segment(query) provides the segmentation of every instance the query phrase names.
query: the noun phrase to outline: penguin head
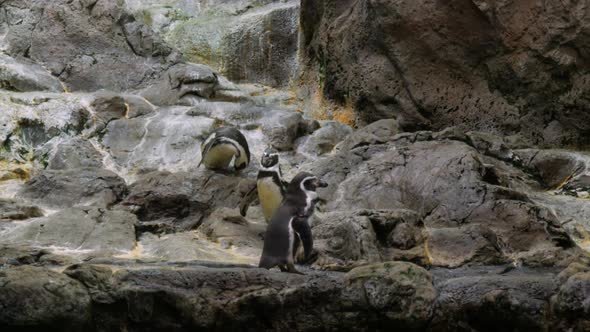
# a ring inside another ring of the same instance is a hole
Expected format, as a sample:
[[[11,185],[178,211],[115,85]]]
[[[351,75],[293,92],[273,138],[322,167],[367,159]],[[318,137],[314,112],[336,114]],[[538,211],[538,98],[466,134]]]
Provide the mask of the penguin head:
[[[319,188],[326,187],[329,185],[324,181],[311,173],[305,172],[300,172],[295,176],[289,184],[288,188],[288,192],[298,192],[303,191],[304,193],[311,192],[315,192]]]
[[[279,155],[277,151],[271,147],[269,147],[264,151],[260,161],[261,165],[265,168],[270,168],[278,164],[279,160]]]

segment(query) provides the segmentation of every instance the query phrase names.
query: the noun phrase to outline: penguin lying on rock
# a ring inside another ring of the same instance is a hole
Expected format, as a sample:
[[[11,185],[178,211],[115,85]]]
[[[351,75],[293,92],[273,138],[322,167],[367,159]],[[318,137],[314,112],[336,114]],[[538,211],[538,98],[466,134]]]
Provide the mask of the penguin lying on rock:
[[[255,198],[255,194],[257,193],[264,216],[267,223],[270,221],[274,213],[280,205],[284,197],[288,184],[282,177],[282,173],[280,168],[278,151],[270,147],[264,151],[260,161],[261,167],[258,173],[256,185],[252,190],[245,195],[240,204],[240,214],[245,217],[249,206]]]
[[[315,204],[319,201],[316,189],[320,187],[327,187],[327,183],[312,174],[305,172],[301,172],[295,176],[286,189],[285,196],[279,207],[274,214],[266,230],[262,255],[258,266],[267,269],[277,266],[283,271],[294,273],[303,274],[296,270],[294,264],[294,253],[296,253],[299,246],[299,241],[303,242],[304,254],[306,259],[310,257],[313,246],[313,241],[310,227],[308,220],[312,215],[314,210]]]
[[[201,146],[201,153],[202,157],[199,165],[204,164],[208,169],[219,170],[227,169],[233,160],[233,165],[236,171],[246,168],[250,161],[250,153],[247,142],[244,136],[238,129],[231,127],[221,127],[212,132],[203,143]]]

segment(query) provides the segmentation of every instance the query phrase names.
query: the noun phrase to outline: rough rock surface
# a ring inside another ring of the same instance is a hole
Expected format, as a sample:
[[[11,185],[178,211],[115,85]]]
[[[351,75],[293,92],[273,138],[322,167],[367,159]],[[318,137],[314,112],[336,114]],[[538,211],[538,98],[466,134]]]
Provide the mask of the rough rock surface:
[[[528,143],[548,146],[579,145],[586,146],[588,142],[588,76],[586,68],[589,57],[585,49],[589,42],[587,31],[590,17],[584,3],[569,3],[565,7],[561,1],[534,2],[481,0],[442,2],[426,0],[414,1],[397,1],[387,0],[365,1],[302,0],[301,5],[302,53],[305,76],[302,83],[312,85],[323,97],[342,104],[351,103],[360,119],[366,123],[385,118],[397,118],[403,128],[412,130],[430,128],[437,130],[458,124],[464,130],[488,131],[506,136],[521,135]]]
[[[484,1],[302,1],[301,49],[297,50],[297,0],[92,0],[24,1],[0,0],[0,325],[0,330],[129,331],[247,330],[454,331],[589,331],[590,157],[575,147],[585,143],[585,12],[579,3]],[[255,185],[260,155],[269,145],[278,149],[284,178],[288,180],[301,171],[311,171],[330,184],[318,191],[319,202],[311,222],[314,244],[313,257],[297,267],[305,276],[257,269],[267,225],[255,200],[244,218],[237,209],[240,199]],[[253,159],[242,172],[214,172],[198,166],[203,140],[218,126],[235,126],[245,134]],[[306,68],[300,81],[292,81],[298,51]],[[260,82],[309,92],[302,101],[291,91],[261,86]],[[212,65],[185,62],[203,57]],[[163,40],[182,48],[182,55]]]
[[[198,329],[209,330],[255,330],[269,331],[290,328],[300,331],[315,331],[318,325],[328,329],[342,329],[358,331],[401,329],[409,331],[489,331],[540,328],[584,330],[587,326],[584,305],[578,301],[589,284],[584,271],[573,274],[564,285],[559,286],[554,270],[507,270],[502,267],[465,268],[457,270],[434,269],[431,273],[411,263],[395,262],[363,266],[346,273],[314,271],[303,276],[267,271],[261,269],[186,262],[172,265],[136,264],[125,267],[90,264],[73,264],[62,273],[54,272],[42,267],[22,266],[0,271],[0,303],[6,308],[0,316],[0,325],[4,327],[25,326],[34,330],[51,326],[71,330],[110,330],[124,325],[128,331],[140,331],[148,326],[152,329],[182,331]],[[30,301],[22,301],[21,294],[33,294]]]
[[[5,90],[22,92],[31,91],[39,91],[62,92],[63,88],[59,80],[53,76],[42,67],[31,61],[24,59],[17,60],[0,53],[0,87]]]
[[[63,0],[50,2],[35,0],[12,0],[2,2],[3,10],[0,14],[0,23],[3,27],[5,36],[1,42],[1,47],[8,55],[28,58],[43,66],[67,85],[69,90],[91,91],[103,88],[117,91],[141,87],[148,81],[157,77],[162,70],[179,61],[179,54],[164,44],[158,36],[138,22],[127,12],[120,1],[87,1],[83,0],[69,1]]]
[[[27,266],[23,266],[0,271],[0,305],[3,309],[0,313],[0,324],[5,328],[10,330],[17,329],[53,329],[58,326],[65,330],[80,330],[87,326],[90,315],[90,297],[85,287],[79,282],[61,273],[42,268]]]
[[[79,168],[60,171],[54,170],[45,170],[27,182],[19,193],[20,196],[50,207],[70,207],[76,205],[96,205],[109,206],[119,201],[123,196],[127,189],[124,181],[114,173],[103,169],[91,168]]]
[[[449,132],[438,133],[421,132],[412,134],[398,134],[385,144],[377,140],[372,144],[355,146],[350,150],[345,149],[301,167],[323,177],[329,184],[328,188],[320,190],[320,195],[328,201],[322,210],[335,213],[325,216],[326,224],[319,221],[315,227],[329,238],[326,255],[339,259],[338,244],[345,250],[352,250],[360,242],[361,248],[396,247],[405,250],[418,247],[412,256],[414,262],[423,256],[427,263],[440,266],[455,267],[471,262],[493,264],[514,261],[535,265],[554,265],[574,253],[569,250],[575,240],[584,243],[566,224],[573,219],[581,221],[577,203],[568,203],[556,214],[554,206],[544,203],[552,200],[548,194],[537,191],[543,187],[534,175],[528,175],[519,168],[520,159],[513,153],[514,160],[506,162],[492,157],[497,151],[484,144],[478,145],[480,152],[466,136],[455,137]],[[374,233],[386,238],[388,234],[377,224],[369,222],[370,218],[359,218],[358,210],[369,209],[376,210],[397,208],[416,211],[419,221],[395,230],[394,237],[378,242]],[[376,249],[363,249],[363,259],[374,260]],[[329,234],[341,234],[332,238]]]
[[[237,207],[240,198],[237,192],[239,178],[218,174],[208,170],[201,169],[196,175],[184,172],[171,173],[167,172],[153,172],[140,177],[129,189],[129,194],[120,205],[134,212],[145,227],[152,227],[156,230],[166,231],[175,230],[188,230],[199,226],[203,219],[211,213],[215,207]]]
[[[135,216],[124,211],[110,211],[99,208],[73,208],[60,211],[47,217],[37,219],[17,226],[4,233],[0,242],[6,244],[24,244],[45,247],[51,246],[81,250],[95,250],[111,252],[128,251],[134,248],[135,242],[135,227],[137,220]]]
[[[162,34],[163,38],[172,46],[180,50],[189,61],[208,64],[233,81],[242,82],[256,82],[275,87],[285,87],[292,83],[298,68],[298,46],[299,2],[290,0],[256,0],[222,1],[163,1],[127,0],[127,6],[137,19]]]
[[[22,220],[26,219],[39,217],[43,216],[43,212],[39,207],[31,205],[24,204],[20,202],[13,199],[0,199],[0,221],[5,220]]]

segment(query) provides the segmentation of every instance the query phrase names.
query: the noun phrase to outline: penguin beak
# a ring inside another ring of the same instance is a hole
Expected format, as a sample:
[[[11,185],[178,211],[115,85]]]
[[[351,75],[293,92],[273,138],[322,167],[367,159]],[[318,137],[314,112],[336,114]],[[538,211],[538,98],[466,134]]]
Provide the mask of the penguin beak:
[[[328,186],[328,183],[320,179],[318,179],[317,182],[317,187],[323,188]]]

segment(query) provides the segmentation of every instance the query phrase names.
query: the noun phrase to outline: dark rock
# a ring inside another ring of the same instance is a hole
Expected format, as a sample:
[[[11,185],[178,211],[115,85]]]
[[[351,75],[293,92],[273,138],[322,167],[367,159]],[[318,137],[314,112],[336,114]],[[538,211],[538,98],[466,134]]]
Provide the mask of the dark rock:
[[[516,153],[520,155],[525,167],[527,167],[541,178],[546,189],[560,189],[567,185],[570,181],[575,180],[584,176],[590,162],[590,158],[584,154],[561,150],[548,150],[527,149],[523,150],[517,150]]]
[[[450,139],[434,140],[432,133],[397,134],[388,142],[363,145],[322,158],[301,167],[320,176],[330,184],[328,188],[319,190],[320,197],[327,200],[324,211],[348,211],[360,209],[409,209],[417,212],[424,225],[416,224],[407,227],[410,235],[404,237],[399,231],[390,236],[392,229],[377,229],[377,236],[382,244],[404,250],[414,241],[420,245],[422,235],[426,241],[424,250],[430,264],[445,266],[458,266],[470,262],[493,264],[514,260],[522,260],[533,265],[546,265],[559,264],[568,254],[560,247],[571,247],[573,233],[561,224],[573,216],[573,208],[566,215],[556,215],[553,208],[537,202],[537,195],[530,192],[535,181],[518,168],[492,157],[485,156],[465,143]],[[384,257],[390,257],[401,253],[392,251]],[[421,259],[414,252],[411,259]],[[542,256],[552,257],[543,261]]]
[[[130,186],[130,192],[121,205],[135,213],[141,222],[159,221],[171,229],[186,230],[199,226],[203,219],[211,213],[215,207],[229,207],[233,208],[238,206],[240,198],[238,191],[239,178],[224,175],[201,169],[195,174],[184,172],[173,173],[161,171],[148,173],[142,176]]]
[[[12,328],[18,326],[36,330],[58,326],[66,330],[112,330],[124,325],[128,331],[140,331],[146,329],[184,331],[199,329],[210,330],[255,330],[267,331],[290,328],[299,331],[316,331],[319,326],[329,330],[374,331],[402,330],[407,331],[447,331],[584,330],[588,325],[586,304],[588,279],[586,272],[574,272],[562,286],[556,283],[556,269],[540,269],[480,266],[451,269],[434,268],[429,272],[414,264],[403,262],[389,262],[358,267],[347,273],[315,271],[303,268],[307,275],[296,275],[246,266],[198,262],[166,263],[145,263],[112,262],[74,264],[65,269],[63,274],[39,267],[23,266],[0,269],[0,303],[5,308],[0,314],[0,326]]]
[[[80,283],[63,274],[39,267],[21,266],[0,271],[0,305],[2,309],[0,313],[0,326],[9,330],[25,329],[48,330],[58,328],[65,331],[83,330],[89,323],[91,313],[90,306],[91,302],[86,288]]]
[[[110,121],[126,117],[128,108],[122,96],[114,92],[103,90],[93,93],[93,99],[90,104],[90,107],[94,110],[89,120],[86,124],[83,134],[87,139],[99,133],[103,132]]]
[[[436,301],[431,329],[435,331],[494,331],[541,330],[548,326],[549,312],[549,299],[556,289],[553,279],[554,273],[539,271],[532,273],[515,272],[504,275],[495,273],[491,271],[474,274],[467,271],[457,271],[455,276],[439,278],[443,279],[435,283],[439,295]],[[437,276],[437,271],[433,271],[433,275]]]
[[[19,197],[31,200],[40,204],[55,207],[69,207],[77,205],[90,205],[109,206],[121,200],[127,189],[124,180],[112,172],[98,168],[76,168],[78,169],[56,170],[43,170],[26,183],[22,189],[18,192]]]
[[[484,0],[442,3],[424,0],[418,2],[305,0],[301,2],[301,53],[304,70],[303,80],[309,99],[316,93],[341,105],[352,105],[362,120],[368,123],[384,118],[396,118],[403,129],[414,130],[430,127],[437,130],[456,125],[465,131],[474,130],[490,132],[505,136],[519,135],[529,143],[553,146],[588,145],[588,114],[586,102],[590,88],[584,69],[590,55],[583,51],[590,41],[584,27],[588,25],[589,15],[580,15],[582,3],[566,8],[557,0],[542,4]]]
[[[65,269],[63,273],[68,276],[82,283],[86,288],[92,300],[92,302],[102,304],[112,304],[116,302],[116,299],[114,295],[116,285],[113,278],[113,272],[109,267],[83,264],[74,264]]]
[[[207,330],[241,330],[245,329],[274,330],[289,327],[298,331],[311,331],[317,329],[318,324],[328,329],[358,330],[395,328],[417,330],[426,326],[436,294],[431,277],[424,269],[408,263],[392,262],[356,269],[345,275],[338,273],[312,272],[303,277],[251,268],[209,268],[198,266],[128,269],[111,274],[106,269],[80,265],[72,267],[65,272],[88,287],[93,300],[96,304],[117,300],[110,307],[97,305],[93,311],[93,319],[100,329],[109,330],[124,324],[131,331],[139,330],[148,325],[155,329],[177,330],[181,331],[200,328]]]
[[[389,262],[380,264],[369,265],[356,268],[347,273],[345,277],[345,282],[351,289],[346,289],[346,293],[353,293],[358,289],[362,295],[363,305],[367,305],[378,312],[389,320],[389,324],[398,328],[409,330],[419,330],[424,328],[431,315],[432,307],[437,296],[437,292],[432,284],[432,276],[424,269],[411,263],[397,262]]]
[[[590,320],[588,316],[590,312],[590,307],[588,300],[590,297],[590,278],[589,267],[586,263],[581,269],[579,265],[576,269],[581,270],[580,272],[571,271],[572,267],[570,264],[570,275],[564,283],[560,285],[559,290],[552,300],[552,307],[555,315],[560,318],[553,328],[566,330],[568,326],[573,326],[573,330],[578,331],[584,331],[590,327]]]
[[[45,266],[63,266],[71,264],[75,261],[75,258],[63,255],[53,253],[46,249],[18,244],[9,244],[5,245],[0,245],[0,267],[5,268],[24,265]]]

